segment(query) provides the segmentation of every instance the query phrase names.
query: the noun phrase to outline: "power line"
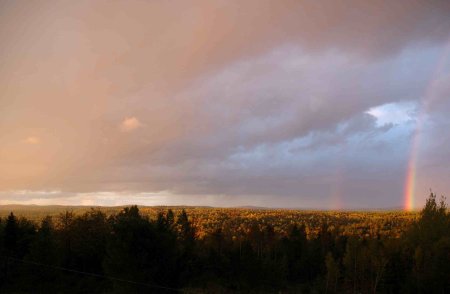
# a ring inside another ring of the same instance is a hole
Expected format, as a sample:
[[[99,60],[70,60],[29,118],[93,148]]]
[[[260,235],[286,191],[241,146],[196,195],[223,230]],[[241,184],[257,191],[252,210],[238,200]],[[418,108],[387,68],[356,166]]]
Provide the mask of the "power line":
[[[68,268],[41,263],[33,261],[28,260],[24,260],[8,256],[6,256],[7,259],[19,262],[31,264],[37,266],[42,266],[68,272],[89,276],[117,281],[127,283],[144,286],[148,287],[168,290],[176,292],[184,292],[182,289],[174,288],[158,285],[139,282],[131,280],[123,279],[104,275],[95,273],[86,272]]]

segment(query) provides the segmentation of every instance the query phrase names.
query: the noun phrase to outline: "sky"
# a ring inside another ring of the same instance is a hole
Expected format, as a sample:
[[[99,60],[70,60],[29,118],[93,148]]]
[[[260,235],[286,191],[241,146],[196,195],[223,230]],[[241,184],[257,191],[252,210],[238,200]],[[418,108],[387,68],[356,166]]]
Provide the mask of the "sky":
[[[124,204],[237,206],[248,205],[270,207],[336,209],[420,208],[431,191],[448,196],[450,187],[450,1],[424,0],[273,1],[265,0],[225,1],[0,1],[0,204],[120,205]]]

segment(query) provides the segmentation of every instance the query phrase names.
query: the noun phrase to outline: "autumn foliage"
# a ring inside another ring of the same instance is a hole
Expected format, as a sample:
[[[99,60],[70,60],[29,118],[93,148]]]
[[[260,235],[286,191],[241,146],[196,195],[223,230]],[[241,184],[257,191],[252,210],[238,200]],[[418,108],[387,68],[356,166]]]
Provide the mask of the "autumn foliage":
[[[104,209],[93,209],[80,213],[67,211],[55,216],[44,217],[37,223],[11,213],[0,221],[0,292],[39,293],[139,293],[170,292],[207,293],[247,292],[316,293],[450,293],[450,216],[443,198],[439,203],[432,193],[420,214],[400,212],[334,212],[249,209],[181,208],[140,208],[133,206],[110,212]]]

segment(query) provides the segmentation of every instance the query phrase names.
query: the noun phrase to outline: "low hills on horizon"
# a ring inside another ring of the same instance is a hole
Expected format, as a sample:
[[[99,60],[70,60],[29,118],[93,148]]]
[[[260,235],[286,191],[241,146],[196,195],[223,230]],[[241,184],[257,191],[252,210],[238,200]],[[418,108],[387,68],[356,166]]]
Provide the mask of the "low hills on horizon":
[[[400,206],[381,208],[348,208],[334,209],[322,208],[282,207],[272,207],[248,205],[234,206],[220,206],[198,205],[146,205],[134,204],[112,205],[72,205],[54,204],[50,205],[30,204],[0,204],[0,211],[11,209],[24,210],[30,209],[35,210],[55,208],[56,209],[71,209],[102,208],[115,208],[113,209],[129,207],[136,205],[137,207],[146,208],[180,209],[187,208],[192,209],[196,208],[217,209],[238,209],[261,210],[288,210],[311,211],[370,211],[404,211],[404,208]]]

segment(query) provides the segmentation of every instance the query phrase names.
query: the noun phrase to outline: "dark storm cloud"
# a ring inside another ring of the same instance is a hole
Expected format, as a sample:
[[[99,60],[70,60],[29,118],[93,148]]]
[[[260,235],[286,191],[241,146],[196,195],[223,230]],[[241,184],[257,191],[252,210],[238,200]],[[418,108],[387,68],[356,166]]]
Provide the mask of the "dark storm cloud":
[[[343,205],[378,206],[397,205],[401,200],[404,173],[414,124],[408,121],[390,122],[379,126],[381,119],[368,112],[372,108],[391,102],[403,111],[402,104],[408,101],[419,108],[431,84],[436,84],[432,94],[437,97],[426,109],[442,119],[427,129],[430,134],[442,132],[447,123],[444,113],[448,91],[445,66],[436,77],[436,68],[443,58],[450,31],[450,2],[446,1],[197,1],[163,2],[105,1],[29,3],[3,1],[0,5],[0,37],[5,45],[0,47],[0,189],[4,191],[23,190],[45,191],[58,190],[52,197],[92,197],[90,193],[108,192],[131,198],[125,191],[136,193],[165,191],[180,202],[206,201],[210,204],[245,203],[268,205],[327,206],[331,197],[342,197]],[[428,159],[439,163],[439,156],[447,156],[441,146],[446,142],[444,135],[440,144],[433,145],[434,155]],[[15,199],[2,194],[2,199]]]

